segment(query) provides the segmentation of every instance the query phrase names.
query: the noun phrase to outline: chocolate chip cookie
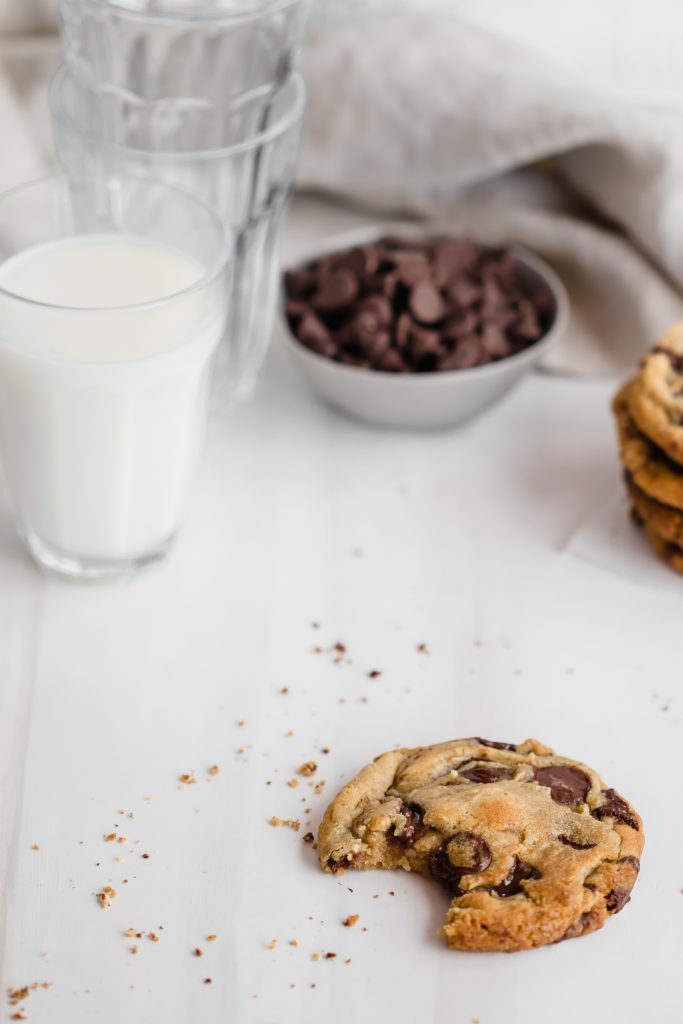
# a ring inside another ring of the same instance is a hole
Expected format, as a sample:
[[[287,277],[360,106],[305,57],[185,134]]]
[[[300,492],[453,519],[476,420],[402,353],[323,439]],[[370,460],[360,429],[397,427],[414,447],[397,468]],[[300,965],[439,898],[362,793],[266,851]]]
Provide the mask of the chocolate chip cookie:
[[[630,474],[626,473],[625,476],[627,489],[638,520],[652,532],[666,542],[681,547],[683,543],[683,512],[662,503],[650,497],[636,485]]]
[[[396,749],[379,756],[342,789],[323,816],[318,839],[322,869],[335,873],[347,868],[400,868],[425,875],[442,885],[452,898],[442,933],[451,948],[478,951],[518,951],[587,934],[601,927],[606,918],[625,907],[637,876],[644,839],[639,816],[615,790],[606,787],[592,768],[558,755],[532,738],[518,745],[471,737],[425,747]]]
[[[648,355],[643,360],[639,374],[630,385],[627,396],[628,409],[639,429],[674,461],[683,464],[683,320],[668,330]]]
[[[619,390],[613,401],[613,409],[617,423],[621,460],[636,486],[651,497],[664,504],[683,510],[683,468],[668,457],[664,452],[639,430],[629,411],[628,397],[633,381],[630,381]]]

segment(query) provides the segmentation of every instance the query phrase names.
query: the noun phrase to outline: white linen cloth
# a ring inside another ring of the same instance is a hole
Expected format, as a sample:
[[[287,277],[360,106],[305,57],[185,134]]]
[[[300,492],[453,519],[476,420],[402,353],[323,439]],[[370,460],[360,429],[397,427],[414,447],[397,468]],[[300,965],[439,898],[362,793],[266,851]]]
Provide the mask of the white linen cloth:
[[[551,368],[576,373],[622,373],[672,320],[683,314],[683,73],[679,68],[677,28],[683,29],[683,14],[667,0],[648,5],[642,0],[576,0],[569,12],[536,0],[479,4],[471,0],[315,0],[304,64],[309,86],[309,109],[298,178],[299,187],[328,192],[381,212],[426,215],[496,239],[521,241],[550,259],[571,290],[572,314],[568,335],[549,358]],[[42,173],[51,160],[44,91],[59,50],[46,41],[18,43],[15,36],[4,41],[0,66],[0,129],[11,142],[0,165],[0,188]],[[0,0],[0,30],[43,29],[54,17],[55,4],[47,0]]]

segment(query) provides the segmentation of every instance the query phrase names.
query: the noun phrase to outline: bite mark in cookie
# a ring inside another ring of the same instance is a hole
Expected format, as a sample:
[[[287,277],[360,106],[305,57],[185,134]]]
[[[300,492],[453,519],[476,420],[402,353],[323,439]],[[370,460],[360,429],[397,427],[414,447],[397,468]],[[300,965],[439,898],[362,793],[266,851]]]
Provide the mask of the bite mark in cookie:
[[[380,756],[341,791],[325,813],[319,834],[320,859],[324,870],[398,868],[417,872],[435,881],[452,896],[442,933],[451,948],[486,951],[516,951],[587,934],[625,906],[638,873],[643,837],[639,817],[626,801],[587,766],[559,756],[533,739],[518,745],[496,743],[477,738],[452,741],[425,748],[399,749]]]

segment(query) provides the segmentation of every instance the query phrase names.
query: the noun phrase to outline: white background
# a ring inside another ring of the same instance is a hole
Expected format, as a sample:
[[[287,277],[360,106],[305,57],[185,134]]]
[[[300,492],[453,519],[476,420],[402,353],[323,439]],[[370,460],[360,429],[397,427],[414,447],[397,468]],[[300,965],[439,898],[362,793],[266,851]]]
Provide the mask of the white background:
[[[5,516],[0,521],[0,828],[5,900],[3,986],[50,981],[24,1004],[31,1023],[299,1024],[310,1020],[450,1024],[679,1023],[682,1013],[683,882],[680,771],[683,693],[679,658],[683,588],[647,586],[579,558],[565,547],[579,525],[620,481],[608,404],[614,384],[533,376],[485,417],[461,431],[421,435],[373,430],[317,403],[276,344],[253,403],[213,419],[202,474],[181,539],[165,566],[119,586],[81,588],[42,578],[19,549]],[[340,783],[383,749],[476,734],[513,742],[532,736],[592,765],[636,806],[645,821],[647,845],[632,902],[597,935],[514,956],[449,952],[437,935],[448,900],[422,879],[387,873],[323,875],[301,832],[269,827],[270,816],[298,817],[311,806],[314,826]],[[326,784],[323,795],[286,785],[299,764],[313,757]],[[320,229],[316,208],[289,238],[288,253]],[[142,937],[136,957],[123,933],[130,926],[159,933],[158,944]],[[92,895],[105,883],[119,892],[111,908],[102,910]],[[311,649],[345,642],[348,663]],[[179,789],[178,775],[193,770],[199,783]],[[103,841],[117,824],[126,844]],[[353,930],[340,925],[353,912],[362,916]],[[209,783],[207,769],[216,762],[221,770]],[[336,951],[333,962],[310,957]]]

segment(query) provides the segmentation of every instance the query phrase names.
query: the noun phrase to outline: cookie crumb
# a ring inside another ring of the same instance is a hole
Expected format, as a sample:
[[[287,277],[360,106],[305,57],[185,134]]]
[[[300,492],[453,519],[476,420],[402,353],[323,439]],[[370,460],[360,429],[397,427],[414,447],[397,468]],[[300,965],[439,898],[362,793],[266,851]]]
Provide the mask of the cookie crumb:
[[[186,785],[196,784],[198,780],[195,778],[193,771],[189,773],[183,773],[179,775],[179,781]]]
[[[139,947],[135,944],[130,947],[130,950],[131,954],[136,955],[139,953]]]
[[[380,670],[375,669],[368,671],[368,677],[371,679],[375,679],[381,676],[382,674]]]
[[[272,827],[289,827],[297,833],[302,825],[299,819],[282,819],[275,816],[272,816],[269,822]]]
[[[218,774],[220,770],[219,766],[216,764],[209,766],[208,772],[210,776],[214,776]]]
[[[141,855],[142,859],[148,859],[150,858],[150,854],[148,853],[144,853]]]
[[[154,932],[149,932],[148,935],[149,940],[153,942],[159,942],[159,936]]]
[[[283,695],[287,695],[290,692],[289,687],[282,687],[279,692]]]
[[[330,752],[330,747],[328,746],[323,746],[321,749],[321,753],[325,755],[329,754]]]
[[[313,843],[314,839],[314,834],[311,832],[307,832],[303,837],[303,841],[306,843]]]
[[[320,954],[318,953],[313,953],[311,956],[311,960],[315,962],[319,961],[320,959]]]
[[[419,643],[416,648],[419,653],[429,654],[429,651],[426,643]]]
[[[324,954],[324,959],[327,960],[331,960],[336,958],[337,954],[334,952],[329,952],[329,951]]]
[[[116,832],[114,832],[104,835],[104,838],[105,842],[111,842],[116,840],[117,836]]]
[[[103,909],[109,907],[113,899],[116,898],[116,890],[109,886],[104,886],[100,891],[95,894],[95,897],[98,901]]]
[[[289,941],[289,945],[294,947],[298,947],[299,944],[297,939],[292,939],[290,940]]]
[[[313,776],[317,770],[317,763],[313,760],[302,763],[298,769],[298,774],[307,777]]]
[[[360,918],[360,914],[353,914],[346,917],[342,922],[345,927],[351,927],[355,926]]]
[[[143,933],[130,926],[124,934],[125,937],[134,938],[141,938]]]
[[[212,942],[216,941],[217,937],[217,935],[212,933],[205,937],[207,942]]]
[[[212,979],[209,977],[208,977],[203,980],[203,984],[210,984],[212,983]]]
[[[352,962],[351,958],[347,959],[343,962],[347,965],[350,965]]]
[[[203,955],[203,951],[200,947],[195,947],[193,955],[196,957],[202,957]]]
[[[278,944],[277,939],[272,939],[267,945],[268,949],[272,950],[276,949]]]
[[[294,788],[298,787],[299,783],[299,780],[293,777],[289,780],[288,780],[287,784],[290,788]]]
[[[40,846],[39,845],[34,843],[35,844],[32,844],[31,848],[33,851],[37,851],[40,850]]]

